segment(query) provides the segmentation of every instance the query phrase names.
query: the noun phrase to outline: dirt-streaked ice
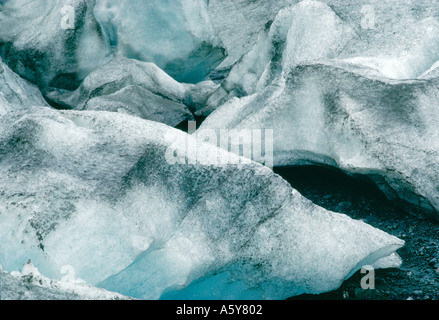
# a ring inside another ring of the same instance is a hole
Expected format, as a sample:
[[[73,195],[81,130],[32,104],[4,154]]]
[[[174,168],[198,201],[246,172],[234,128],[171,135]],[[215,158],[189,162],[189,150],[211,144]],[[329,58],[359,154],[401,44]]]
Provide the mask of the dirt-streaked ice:
[[[194,154],[185,154],[185,145],[173,146],[174,141],[194,142],[191,136],[165,125],[117,113],[78,111],[60,111],[41,107],[9,112],[1,117],[0,156],[0,262],[7,271],[16,270],[30,258],[44,275],[57,280],[64,265],[72,266],[78,278],[113,291],[138,298],[157,299],[170,290],[181,290],[181,296],[190,298],[190,283],[209,281],[214,274],[226,272],[227,277],[219,279],[218,286],[225,286],[219,298],[247,298],[280,299],[305,292],[316,293],[335,289],[355,270],[390,255],[403,245],[402,241],[362,222],[328,211],[313,204],[294,191],[288,183],[269,169],[244,159],[241,164],[220,165],[214,160],[218,157],[223,160],[237,157],[207,143],[197,142],[198,165],[181,163],[168,164],[166,151],[172,146],[174,153],[192,162]],[[226,284],[232,279],[238,281],[239,291]]]

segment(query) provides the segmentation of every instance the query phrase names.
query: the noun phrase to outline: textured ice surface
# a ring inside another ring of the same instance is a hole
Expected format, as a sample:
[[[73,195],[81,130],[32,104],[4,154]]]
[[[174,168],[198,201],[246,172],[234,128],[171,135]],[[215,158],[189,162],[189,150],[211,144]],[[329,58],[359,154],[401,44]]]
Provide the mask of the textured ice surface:
[[[417,27],[418,22],[431,17],[437,17],[439,8],[434,1],[426,0],[386,0],[380,1],[360,0],[356,1],[334,0],[322,0],[321,2],[326,4],[332,8],[337,16],[354,29],[361,40],[348,48],[352,56],[375,57],[380,54],[384,57],[388,57],[390,62],[395,64],[390,72],[402,76],[406,72],[397,69],[397,64],[401,67],[413,69],[429,63],[428,61],[435,53],[431,51],[423,50],[418,51],[416,47],[423,43],[431,48],[436,43],[428,41],[428,37],[435,37],[434,30],[427,31],[422,25]],[[259,0],[250,1],[240,0],[210,0],[208,8],[212,23],[223,41],[228,51],[229,56],[220,67],[230,67],[252,48],[253,44],[257,42],[258,34],[266,29],[275,18],[280,10],[300,1],[294,0],[275,0],[271,1]],[[410,49],[410,44],[415,44],[412,48],[410,62],[417,66],[403,65],[407,57],[404,53],[405,49]],[[414,57],[415,51],[421,54],[416,58]],[[397,60],[403,58],[401,62]],[[384,67],[392,67],[388,65]]]
[[[123,271],[100,284],[109,290],[124,287],[120,292],[147,299],[161,298],[166,299],[282,299],[305,292],[314,293],[329,291],[341,284],[334,278],[345,279],[352,275],[359,265],[366,265],[374,263],[377,256],[386,255],[398,247],[397,242],[389,242],[379,250],[369,251],[370,256],[362,260],[361,255],[357,250],[363,251],[362,244],[354,250],[348,242],[351,232],[364,235],[364,242],[376,237],[375,232],[364,224],[350,224],[354,222],[345,216],[329,213],[313,204],[295,192],[273,213],[267,215],[258,211],[254,202],[247,205],[242,215],[237,216],[221,208],[225,202],[207,202],[200,213],[191,212],[185,219],[174,236],[160,249],[146,253]],[[358,265],[340,268],[345,258],[359,261]],[[401,261],[393,261],[384,267],[399,267]],[[134,280],[133,276],[146,279],[142,284]],[[151,272],[157,277],[146,277]],[[337,247],[336,252],[332,251],[333,246]],[[385,237],[378,241],[386,241]]]
[[[82,298],[82,293],[61,285],[67,270],[95,286],[143,299],[280,299],[303,293],[317,293],[333,290],[362,266],[393,267],[402,263],[395,252],[404,242],[364,223],[317,207],[292,189],[288,183],[267,168],[214,146],[194,141],[196,137],[168,127],[193,118],[192,113],[209,116],[198,133],[206,129],[274,129],[274,160],[276,165],[325,164],[339,167],[348,173],[368,175],[388,197],[415,213],[437,218],[439,205],[438,109],[439,93],[439,6],[431,0],[343,1],[245,0],[53,1],[8,0],[0,2],[0,213],[0,262],[10,274],[0,271],[0,290],[5,298]],[[10,69],[38,85],[55,106],[76,110],[58,111],[49,107],[36,87],[23,80]],[[16,272],[30,257],[48,279],[28,264],[20,274]],[[84,286],[92,299],[115,297],[97,294],[94,287]],[[206,78],[221,80],[221,74],[229,74],[220,87]]]
[[[101,29],[94,17],[92,11],[92,2],[83,0],[66,1],[48,0],[41,1],[25,0],[9,0],[0,5],[0,52],[3,59],[15,72],[43,88],[50,86],[71,89],[77,87],[81,81],[88,73],[105,60],[105,56],[109,53],[108,47],[103,39]]]
[[[21,272],[14,271],[10,274],[5,272],[0,265],[0,300],[92,300],[126,300],[131,299],[120,294],[109,292],[103,289],[97,288],[87,284],[83,281],[67,277],[61,281],[50,279],[40,274],[39,270],[29,260],[23,267]]]
[[[211,25],[206,6],[206,0],[152,0],[144,1],[122,0],[102,0],[97,2],[94,12],[104,28],[110,41],[118,52],[127,57],[155,63],[178,81],[194,83],[201,81],[225,58],[225,52]]]
[[[177,125],[185,120],[190,120],[194,118],[186,105],[192,107],[203,103],[207,98],[209,92],[217,88],[217,85],[210,82],[197,84],[180,84],[153,63],[147,63],[118,56],[114,58],[106,64],[94,71],[88,76],[77,90],[73,92],[58,90],[51,91],[46,94],[50,101],[65,108],[81,110],[100,110],[126,113],[146,119],[161,122],[173,126]]]
[[[439,208],[438,182],[439,168],[439,146],[437,128],[439,124],[438,101],[439,97],[438,78],[433,78],[426,80],[391,80],[369,76],[368,71],[346,65],[312,64],[298,66],[285,75],[283,84],[271,85],[261,92],[240,99],[234,98],[215,111],[203,124],[199,130],[210,129],[263,129],[270,128],[274,130],[274,165],[288,165],[308,163],[320,163],[337,166],[349,172],[368,174],[391,200],[404,199],[406,208],[422,211],[426,214],[437,218],[437,212]]]
[[[327,2],[342,19],[351,25],[356,26],[358,38],[350,44],[339,58],[346,58],[373,68],[385,77],[396,79],[410,79],[418,77],[436,61],[439,60],[438,50],[439,46],[438,27],[439,8],[435,2],[427,0],[414,1],[410,0],[397,1],[393,0],[368,2],[364,1],[347,2],[335,0],[331,0]]]
[[[29,83],[16,74],[0,60],[0,116],[5,114],[10,111],[16,109],[24,109],[33,106],[47,106],[47,104],[37,87]]]
[[[210,97],[205,108],[196,112],[207,116],[220,104],[221,108],[212,114],[203,125],[203,129],[274,129],[275,166],[305,163],[321,163],[338,166],[349,172],[369,174],[391,200],[403,200],[405,207],[414,212],[423,212],[428,216],[438,217],[439,199],[437,180],[439,171],[437,166],[439,146],[437,137],[438,115],[437,62],[439,58],[439,36],[438,7],[429,2],[385,1],[368,5],[362,1],[348,4],[337,1],[303,1],[279,11],[269,28],[262,32],[253,48],[234,65],[225,81]]]
[[[194,138],[180,131],[161,124],[126,115],[108,112],[72,111],[58,111],[44,107],[9,112],[0,117],[0,237],[0,262],[7,271],[18,270],[25,260],[31,259],[42,273],[53,279],[60,279],[66,266],[73,268],[76,277],[109,290],[138,298],[157,299],[166,293],[191,298],[193,286],[214,284],[220,289],[215,298],[250,298],[279,299],[305,292],[316,293],[335,289],[358,268],[390,255],[403,245],[402,241],[364,223],[320,208],[293,191],[289,184],[269,169],[205,143],[195,143]],[[196,153],[185,153],[185,140],[190,146],[197,145]],[[212,297],[212,293],[202,289],[198,296]],[[234,164],[223,164],[230,157]]]
[[[383,1],[371,3],[360,1],[349,3],[345,1],[310,1],[306,0],[293,5],[281,4],[274,1],[272,5],[276,8],[283,7],[271,21],[262,28],[257,37],[251,37],[253,46],[233,67],[219,90],[209,99],[208,106],[198,113],[207,115],[220,104],[235,96],[241,97],[264,89],[267,85],[278,79],[282,73],[299,64],[312,62],[334,60],[368,69],[370,74],[393,79],[412,79],[422,76],[439,58],[439,7],[428,1]],[[245,7],[253,14],[265,16],[268,20],[269,10],[264,13],[246,3]],[[243,19],[238,22],[247,25],[247,20]],[[218,2],[218,11],[222,5]],[[388,10],[390,5],[393,10]]]
[[[429,17],[399,30],[397,34],[386,36],[385,39],[374,39],[366,46],[364,42],[357,43],[353,46],[342,56],[346,62],[362,65],[371,68],[384,77],[395,79],[413,79],[419,77],[435,63],[439,58],[439,21],[437,17]],[[385,45],[380,43],[385,41]],[[382,41],[379,43],[375,42]]]
[[[239,97],[249,95],[261,90],[281,76],[284,70],[305,62],[317,61],[336,57],[340,52],[355,35],[353,30],[337,16],[329,6],[320,2],[312,1],[303,1],[296,5],[287,7],[279,11],[269,29],[260,34],[255,45],[232,69],[219,90],[207,101],[209,105],[198,113],[207,114],[211,111],[209,106],[213,107],[235,96]]]
[[[274,19],[280,9],[284,7],[297,2],[297,0],[274,0],[270,1],[260,0],[249,1],[245,0],[209,0],[208,5],[208,12],[214,28],[222,40],[228,52],[228,56],[219,68],[226,68],[231,66],[239,60],[243,55],[249,51],[257,40],[259,32],[263,31],[268,23]]]
[[[439,60],[438,60],[426,71],[418,78],[427,79],[438,78],[439,76]]]

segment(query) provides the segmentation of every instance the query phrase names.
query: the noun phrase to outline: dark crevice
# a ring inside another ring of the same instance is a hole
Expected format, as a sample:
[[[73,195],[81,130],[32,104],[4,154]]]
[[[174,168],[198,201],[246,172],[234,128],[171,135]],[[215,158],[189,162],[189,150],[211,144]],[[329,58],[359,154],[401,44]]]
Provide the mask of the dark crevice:
[[[373,226],[405,241],[405,245],[397,251],[402,259],[402,264],[400,268],[381,269],[375,270],[375,289],[362,289],[361,280],[365,275],[358,272],[344,282],[337,290],[317,295],[306,294],[290,298],[292,300],[408,300],[439,299],[439,286],[436,285],[439,278],[439,231],[437,222],[430,220],[417,218],[407,212],[402,210],[398,204],[387,199],[378,187],[365,176],[351,176],[336,168],[325,166],[298,166],[294,167],[278,167],[273,170],[285,179],[304,196],[318,205],[335,212],[343,213],[355,219],[360,219]]]
[[[188,133],[189,129],[189,122],[190,121],[186,120],[174,127],[184,132]],[[198,129],[199,128],[206,118],[205,116],[200,116],[194,115],[194,120],[192,120],[196,122],[196,129]]]
[[[71,110],[73,109],[69,106],[68,105],[56,102],[49,98],[45,95],[43,95],[43,97],[48,104],[55,109],[60,110]]]
[[[361,212],[374,212],[376,216],[392,214],[401,217],[407,214],[399,209],[389,200],[385,196],[377,186],[376,186],[365,177],[359,176],[351,176],[336,168],[325,166],[295,166],[293,167],[280,167],[274,168],[274,172],[278,174],[290,183],[292,187],[316,204],[329,210],[346,214],[353,216],[361,216]]]

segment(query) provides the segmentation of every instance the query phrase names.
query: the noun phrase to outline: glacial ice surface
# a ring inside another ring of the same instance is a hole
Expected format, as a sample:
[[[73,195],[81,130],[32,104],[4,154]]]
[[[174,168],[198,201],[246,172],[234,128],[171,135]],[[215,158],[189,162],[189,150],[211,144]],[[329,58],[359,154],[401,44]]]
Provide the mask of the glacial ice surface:
[[[43,89],[50,86],[66,89],[73,89],[77,87],[87,74],[104,62],[110,51],[102,35],[102,31],[92,12],[92,2],[84,0],[67,1],[49,0],[40,1],[26,0],[9,0],[0,5],[0,53],[5,63],[17,73]]]
[[[220,40],[212,28],[206,5],[206,0],[152,0],[144,1],[122,0],[102,0],[97,2],[94,12],[103,27],[110,42],[121,55],[143,61],[155,63],[166,72],[180,82],[196,83],[202,81],[225,57],[225,51]]]
[[[364,223],[340,214],[329,212],[313,204],[292,189],[289,184],[269,169],[249,160],[236,156],[165,125],[126,115],[100,111],[60,111],[45,107],[32,107],[26,111],[14,110],[0,117],[0,199],[0,262],[7,271],[17,270],[30,258],[42,273],[53,279],[60,279],[62,270],[70,265],[78,278],[111,291],[142,299],[158,299],[179,290],[179,297],[192,297],[191,285],[208,285],[213,281],[221,289],[216,298],[243,298],[280,299],[305,292],[317,293],[335,289],[356,270],[392,254],[403,245],[402,241]],[[197,149],[186,154],[185,143]],[[236,281],[237,291],[229,284],[230,280]],[[233,160],[231,164],[224,166],[224,160]],[[205,290],[199,294],[211,297]],[[393,262],[386,267],[396,267]]]
[[[202,125],[199,131],[210,129],[274,129],[274,166],[316,163],[336,166],[348,172],[368,175],[391,200],[403,200],[405,208],[415,213],[437,218],[439,200],[437,192],[439,169],[437,165],[439,147],[437,130],[439,119],[437,104],[439,97],[438,78],[423,80],[392,80],[367,76],[358,68],[351,68],[345,65],[315,63],[294,67],[285,78],[284,85],[271,85],[261,92],[246,97],[231,99],[212,113]]]
[[[74,271],[65,267],[66,274],[65,278],[61,281],[48,278],[41,274],[31,261],[28,261],[23,267],[21,272],[15,270],[9,274],[0,267],[0,300],[33,300],[31,301],[51,300],[133,300],[120,294],[105,291],[106,290],[89,285],[82,280],[73,278],[74,274],[67,274]]]
[[[390,198],[412,212],[438,219],[438,168],[439,7],[430,0],[409,1],[295,1],[193,0],[161,1],[96,0],[54,1],[9,0],[0,4],[0,159],[0,263],[9,273],[0,271],[0,280],[10,290],[19,289],[32,273],[34,281],[52,284],[41,289],[36,282],[25,295],[76,298],[57,285],[67,268],[89,284],[141,299],[281,299],[304,293],[318,293],[333,290],[362,266],[397,267],[402,262],[395,252],[404,242],[368,225],[312,204],[266,167],[196,139],[205,129],[274,129],[274,165],[323,164],[336,166],[351,174],[365,174]],[[195,136],[168,127],[192,118],[192,113],[209,116]],[[221,85],[205,80],[212,71],[228,75]],[[49,107],[38,89],[20,76],[39,86],[52,104],[72,110],[59,111]],[[30,258],[47,278],[28,265],[22,274],[15,272]],[[72,16],[65,20],[73,7],[75,28],[70,29]]]
[[[47,104],[38,88],[20,77],[15,73],[5,64],[0,59],[0,116],[5,114],[18,108],[21,109],[25,109],[32,106],[47,106]]]
[[[59,90],[55,88],[47,91],[46,95],[50,102],[68,109],[120,112],[163,123],[174,127],[185,120],[192,120],[193,116],[187,106],[191,108],[203,103],[207,98],[210,92],[216,89],[217,85],[209,81],[196,84],[187,84],[179,83],[154,64],[126,58],[118,55],[104,65],[94,71],[86,78],[78,89],[74,91]]]
[[[274,129],[274,165],[290,165],[308,163],[317,163],[337,166],[350,173],[367,174],[388,197],[417,215],[438,218],[439,203],[437,179],[439,171],[437,166],[439,145],[437,137],[438,113],[437,64],[439,60],[439,31],[438,8],[427,2],[418,2],[395,4],[394,10],[386,10],[392,1],[378,2],[369,7],[362,2],[342,6],[338,1],[304,1],[280,10],[268,29],[261,33],[254,47],[236,63],[223,83],[210,97],[205,108],[198,110],[197,114],[208,115],[216,109],[203,124],[202,129]],[[372,8],[375,19],[363,21],[359,12],[365,14]]]
[[[233,65],[228,76],[217,91],[209,100],[207,107],[197,112],[207,117],[217,106],[234,97],[242,97],[262,90],[268,85],[281,79],[283,73],[303,63],[322,62],[335,60],[345,64],[354,65],[365,70],[370,74],[391,79],[414,79],[420,77],[439,60],[439,8],[428,1],[384,1],[371,4],[366,1],[358,1],[351,3],[336,0],[318,1],[305,0],[294,4],[273,2],[273,6],[279,9],[273,17],[259,32],[257,37],[250,37],[253,46]],[[267,21],[269,9],[264,13],[257,11],[262,9],[253,8],[249,3],[245,5],[252,15],[263,15]],[[236,23],[253,25],[245,19],[241,19]],[[227,5],[219,2],[213,6],[219,6],[215,11]],[[393,10],[387,10],[390,4]],[[228,38],[228,32],[223,37]]]
[[[236,96],[240,97],[250,95],[261,90],[282,76],[284,70],[305,62],[317,61],[336,57],[355,35],[354,30],[340,19],[328,5],[315,1],[303,1],[296,5],[290,6],[280,10],[268,30],[261,32],[253,48],[247,53],[234,65],[229,74],[218,90],[208,99],[208,106],[197,112],[206,116],[218,105]]]
[[[400,76],[408,74],[399,68],[423,68],[436,53],[433,51],[417,50],[417,46],[423,44],[431,48],[435,46],[435,35],[433,29],[427,30],[422,25],[425,19],[439,16],[439,9],[434,1],[426,0],[389,0],[379,1],[361,0],[355,1],[333,0],[321,0],[320,2],[329,6],[340,19],[353,28],[360,41],[353,42],[346,50],[346,57],[356,57],[361,56],[366,59],[377,57],[381,55],[395,66],[383,65],[389,74]],[[248,1],[244,0],[209,0],[208,10],[213,26],[221,38],[229,54],[226,60],[222,63],[221,68],[228,68],[234,65],[242,56],[248,52],[257,41],[259,35],[265,33],[269,28],[279,11],[301,2],[297,0],[275,0],[271,1],[259,0]],[[406,49],[412,50],[409,57],[405,53]],[[316,19],[323,22],[324,17]],[[407,61],[415,66],[406,65]],[[416,44],[410,49],[410,44]],[[374,58],[372,62],[379,62]],[[420,54],[416,59],[415,54]]]
[[[269,1],[261,0],[255,0],[251,1],[243,0],[208,0],[208,12],[214,29],[218,34],[227,50],[228,55],[226,59],[221,63],[220,68],[229,68],[234,64],[246,53],[250,50],[253,44],[257,41],[258,35],[274,18],[279,11],[284,7],[299,2],[296,0],[273,0]]]

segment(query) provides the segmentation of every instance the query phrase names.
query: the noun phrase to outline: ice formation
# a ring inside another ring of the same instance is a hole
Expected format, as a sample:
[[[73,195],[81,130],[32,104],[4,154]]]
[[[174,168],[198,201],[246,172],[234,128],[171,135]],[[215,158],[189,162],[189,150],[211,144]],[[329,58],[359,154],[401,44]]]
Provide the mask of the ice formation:
[[[93,300],[133,300],[118,293],[109,292],[103,289],[97,288],[87,284],[84,281],[67,276],[61,281],[50,279],[41,274],[38,269],[33,264],[30,260],[22,267],[22,272],[14,271],[9,274],[0,267],[0,300]],[[67,266],[64,270],[71,272]]]
[[[433,49],[436,43],[434,29],[424,28],[429,18],[438,16],[438,6],[430,0],[392,0],[380,1],[360,0],[356,1],[332,0],[323,0],[319,2],[329,6],[339,18],[351,26],[361,41],[357,41],[347,48],[345,56],[356,57],[362,57],[363,61],[371,65],[378,64],[382,66],[382,71],[387,71],[387,75],[402,76],[407,76],[406,67],[414,69],[423,68],[435,54],[436,50],[422,51],[416,50],[416,46],[423,43]],[[210,0],[208,8],[212,23],[224,43],[229,55],[220,67],[225,68],[233,66],[242,56],[248,52],[257,41],[259,35],[265,33],[269,28],[279,11],[302,1],[298,0],[274,0],[270,1],[258,0],[251,1],[239,0]],[[411,44],[415,44],[408,56],[404,52]],[[319,16],[317,20],[324,21],[323,17]],[[313,35],[318,35],[318,30],[314,30]],[[405,65],[406,61],[415,66]]]
[[[205,0],[188,0],[170,1],[156,0],[142,1],[102,0],[92,1],[82,0],[68,1],[46,0],[42,1],[24,0],[10,0],[0,4],[0,23],[3,27],[0,31],[0,53],[5,62],[17,73],[44,89],[51,87],[72,90],[76,89],[89,73],[107,61],[115,53],[131,58],[155,63],[166,72],[179,81],[195,83],[205,80],[208,75],[227,55],[211,25],[207,12]]]
[[[25,109],[32,106],[47,106],[47,104],[38,88],[23,79],[15,73],[6,65],[0,60],[0,116],[5,114],[18,108],[21,109]]]
[[[225,52],[220,40],[214,32],[207,13],[206,0],[153,0],[143,1],[121,0],[100,0],[94,10],[96,17],[101,23],[108,37],[118,53],[127,57],[149,62],[153,62],[178,81],[193,83],[202,81],[225,57]]]
[[[41,1],[25,0],[9,0],[0,5],[0,53],[5,63],[20,75],[43,88],[52,87],[57,87],[65,89],[75,89],[88,73],[105,61],[106,57],[109,53],[108,47],[105,43],[100,25],[93,16],[91,2],[83,0],[68,1],[48,0]]]
[[[274,165],[278,166],[317,163],[340,167],[347,172],[368,175],[391,200],[402,200],[405,208],[419,214],[436,217],[439,207],[437,192],[438,158],[437,128],[439,121],[436,102],[439,96],[437,78],[426,80],[411,80],[399,81],[365,76],[358,68],[349,69],[339,65],[321,64],[311,64],[295,67],[286,77],[284,86],[272,85],[261,92],[244,98],[235,98],[226,103],[213,113],[203,124],[199,130],[216,129],[249,129],[272,128],[274,133]]]
[[[221,86],[210,98],[208,107],[200,111],[208,114],[219,105],[219,109],[209,116],[201,129],[255,129],[270,128],[274,130],[274,161],[276,166],[315,163],[337,166],[350,173],[368,175],[388,197],[415,214],[438,218],[439,200],[437,193],[438,159],[437,129],[439,117],[437,113],[438,90],[435,70],[437,55],[437,21],[433,18],[427,18],[412,24],[401,34],[390,37],[385,31],[386,38],[392,43],[398,39],[399,43],[392,52],[387,49],[365,60],[361,57],[353,57],[357,46],[363,48],[363,54],[373,52],[356,34],[346,21],[342,20],[325,4],[313,1],[305,1],[280,11],[269,31],[241,61],[236,64],[228,77]],[[417,36],[410,38],[407,30],[418,30],[425,38]],[[382,40],[381,36],[372,36],[371,42]],[[386,63],[395,58],[398,64]],[[317,31],[312,38],[305,35]],[[407,58],[398,60],[398,54]],[[322,21],[316,17],[326,17]],[[308,48],[316,49],[309,53]]]
[[[234,65],[228,76],[217,91],[210,97],[206,107],[197,113],[207,115],[220,104],[236,96],[240,97],[250,95],[263,89],[268,85],[277,80],[287,68],[306,62],[323,60],[336,57],[340,52],[354,36],[354,30],[346,24],[325,4],[315,1],[305,1],[293,6],[281,9],[267,31],[262,32],[252,50],[245,54],[239,62]]]
[[[348,4],[344,1],[314,1],[306,0],[293,5],[286,3],[279,4],[275,0],[272,4],[275,8],[280,7],[277,13],[259,33],[252,48],[232,66],[230,73],[217,91],[209,100],[206,107],[197,113],[207,116],[217,107],[232,98],[246,96],[262,90],[268,85],[282,78],[282,74],[291,68],[303,63],[322,62],[335,60],[364,69],[370,74],[391,79],[414,79],[423,75],[439,58],[438,50],[439,46],[439,8],[428,1],[392,3],[392,12],[387,11],[389,0],[371,5],[364,1],[358,1]],[[259,9],[253,8],[250,14],[266,16],[264,21],[268,19],[268,9],[262,14],[263,6]],[[238,21],[246,26],[248,20],[242,19]]]
[[[258,0],[249,1],[243,0],[208,0],[208,12],[214,29],[218,34],[227,50],[228,55],[226,59],[221,63],[220,68],[229,68],[234,64],[246,53],[250,50],[253,44],[257,41],[258,35],[275,17],[278,12],[284,7],[299,2],[296,0],[270,0],[272,1]]]
[[[64,108],[80,110],[97,110],[119,112],[125,113],[146,119],[161,122],[174,127],[185,120],[192,120],[193,116],[186,105],[191,107],[202,103],[203,91],[208,91],[203,95],[208,96],[209,92],[217,88],[215,83],[201,83],[197,85],[189,84],[182,84],[176,81],[153,63],[148,63],[130,59],[119,56],[112,59],[106,64],[92,72],[83,82],[79,88],[74,92],[59,90],[53,90],[46,93],[47,98],[53,103]],[[198,86],[200,88],[196,94]]]
[[[16,270],[30,257],[42,273],[53,279],[59,279],[63,265],[72,266],[78,278],[112,291],[143,299],[157,299],[167,292],[179,290],[183,296],[190,297],[191,291],[184,291],[191,284],[215,281],[225,289],[217,298],[248,298],[279,299],[305,292],[318,293],[336,288],[358,268],[390,255],[403,245],[402,241],[366,224],[318,207],[294,192],[288,183],[268,169],[254,162],[235,156],[209,144],[197,142],[196,165],[191,165],[194,154],[186,153],[184,141],[193,144],[193,137],[168,126],[126,115],[106,112],[57,111],[47,107],[33,107],[25,112],[16,110],[0,117],[0,173],[2,177],[0,188],[0,260],[6,271]],[[221,165],[216,162],[217,157],[224,160],[231,158],[235,164]],[[236,279],[237,290],[227,284]],[[223,276],[211,280],[216,273]]]
[[[255,143],[241,139],[219,147],[197,139],[209,130],[215,134],[225,129],[273,129],[274,166],[321,164],[339,167],[347,173],[368,176],[389,198],[415,214],[439,219],[439,141],[437,131],[439,124],[439,7],[432,1],[323,1],[165,0],[95,0],[54,1],[8,0],[0,3],[0,251],[0,288],[3,298],[35,297],[108,299],[130,297],[142,299],[282,299],[303,293],[320,293],[336,289],[361,266],[396,267],[402,263],[396,252],[404,242],[363,222],[324,209],[307,200],[269,168],[229,151],[240,150],[234,143]],[[171,127],[195,116],[208,116],[193,136]],[[89,284],[72,290],[60,284],[67,269]],[[15,272],[30,258],[40,271],[27,263],[21,273]],[[30,279],[32,283],[24,290],[22,284]]]

